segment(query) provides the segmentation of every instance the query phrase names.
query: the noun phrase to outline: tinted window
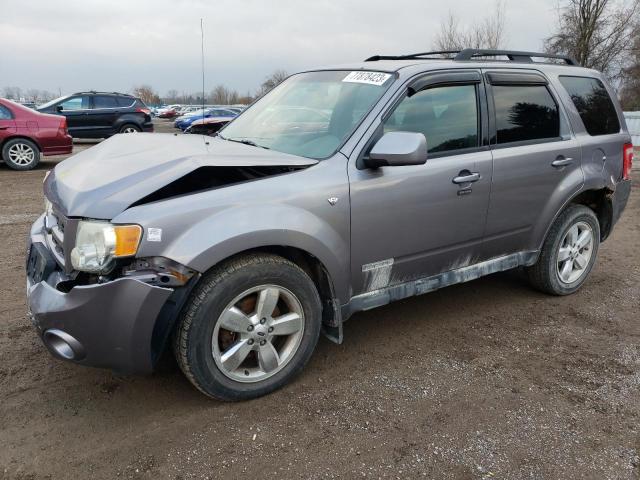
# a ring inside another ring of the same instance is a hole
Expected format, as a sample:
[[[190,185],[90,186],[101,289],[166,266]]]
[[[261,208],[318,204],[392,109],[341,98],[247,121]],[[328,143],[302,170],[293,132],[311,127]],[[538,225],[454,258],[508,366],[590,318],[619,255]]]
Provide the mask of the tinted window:
[[[558,107],[545,86],[533,85],[505,86],[493,85],[493,92],[496,117],[497,143],[501,144],[514,142],[556,138],[560,137],[560,124]]]
[[[114,108],[118,108],[118,103],[116,97],[110,96],[93,96],[93,109]]]
[[[7,108],[2,105],[0,105],[0,120],[5,120],[12,119],[13,117],[11,111]]]
[[[583,122],[588,133],[593,136],[616,133],[620,132],[620,126],[616,110],[606,89],[600,80],[594,78],[561,76],[560,81],[569,94]]]
[[[134,98],[126,97],[117,97],[117,100],[118,106],[123,107],[131,107],[135,100]]]
[[[89,96],[82,96],[80,97],[73,97],[61,103],[62,109],[66,111],[78,110],[87,109],[89,108]]]
[[[476,93],[475,85],[464,85],[433,88],[421,91],[403,100],[385,124],[384,132],[395,131],[405,131],[423,133],[426,137],[429,152],[440,152],[474,147],[478,147],[478,119]]]

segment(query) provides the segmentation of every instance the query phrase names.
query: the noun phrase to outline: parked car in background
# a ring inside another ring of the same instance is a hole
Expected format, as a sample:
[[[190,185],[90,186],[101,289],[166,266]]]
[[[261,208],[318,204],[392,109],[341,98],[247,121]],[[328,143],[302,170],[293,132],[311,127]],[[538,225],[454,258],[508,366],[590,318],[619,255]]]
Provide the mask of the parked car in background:
[[[177,112],[178,116],[186,115],[188,114],[199,110],[202,109],[202,106],[188,105],[180,108]]]
[[[118,133],[152,132],[153,128],[151,113],[142,100],[129,94],[89,91],[91,92],[80,92],[58,98],[37,108],[39,112],[66,116],[69,134],[76,138],[106,138]]]
[[[34,168],[38,165],[41,156],[68,154],[72,152],[72,137],[68,134],[66,121],[64,117],[39,113],[29,108],[6,99],[0,99],[0,150],[3,161],[11,168],[17,170],[29,170]]]
[[[178,111],[182,108],[181,105],[169,105],[171,106],[162,107],[156,110],[156,114],[158,118],[174,118],[178,115]]]
[[[174,127],[184,131],[187,128],[195,121],[199,119],[216,118],[222,118],[231,119],[238,115],[238,113],[225,108],[207,108],[207,109],[194,112],[177,118],[174,123]]]
[[[227,117],[211,117],[209,118],[201,118],[192,122],[190,126],[185,129],[183,133],[190,134],[197,134],[213,136],[223,127],[231,121],[231,119]]]

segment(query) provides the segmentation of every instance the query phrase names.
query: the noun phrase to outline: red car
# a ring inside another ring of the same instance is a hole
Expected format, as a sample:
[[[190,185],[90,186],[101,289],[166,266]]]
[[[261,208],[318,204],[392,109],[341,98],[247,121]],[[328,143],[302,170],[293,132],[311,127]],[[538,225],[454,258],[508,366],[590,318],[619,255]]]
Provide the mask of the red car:
[[[68,134],[66,117],[40,113],[11,101],[0,98],[0,150],[2,159],[11,168],[17,170],[29,170],[34,168],[38,165],[41,156],[68,154],[72,152],[72,137]]]

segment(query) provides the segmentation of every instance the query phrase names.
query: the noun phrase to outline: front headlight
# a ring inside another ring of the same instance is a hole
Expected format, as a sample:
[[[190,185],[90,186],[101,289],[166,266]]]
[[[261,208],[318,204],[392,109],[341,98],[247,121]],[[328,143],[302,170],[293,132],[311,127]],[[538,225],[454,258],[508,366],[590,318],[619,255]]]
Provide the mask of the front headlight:
[[[71,252],[71,262],[74,269],[87,272],[98,273],[108,272],[116,258],[132,256],[136,254],[142,234],[142,228],[138,225],[113,225],[107,222],[91,221],[80,221],[77,229],[75,246]]]

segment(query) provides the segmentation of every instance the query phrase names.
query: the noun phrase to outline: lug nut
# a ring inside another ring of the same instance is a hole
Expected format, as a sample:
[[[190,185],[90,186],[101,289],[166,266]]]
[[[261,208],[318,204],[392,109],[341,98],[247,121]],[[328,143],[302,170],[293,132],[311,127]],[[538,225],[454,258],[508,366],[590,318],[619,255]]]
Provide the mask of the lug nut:
[[[250,332],[254,330],[254,326],[253,325],[249,325],[247,329]]]
[[[254,341],[253,339],[249,339],[248,342],[249,345],[251,345],[255,342]]]
[[[266,322],[266,318],[261,318],[260,323],[261,324],[265,324]]]
[[[267,343],[265,342],[267,341],[263,340],[261,341],[260,342],[260,346],[263,346]]]
[[[269,327],[268,330],[269,333],[273,332],[274,328],[275,327]]]

